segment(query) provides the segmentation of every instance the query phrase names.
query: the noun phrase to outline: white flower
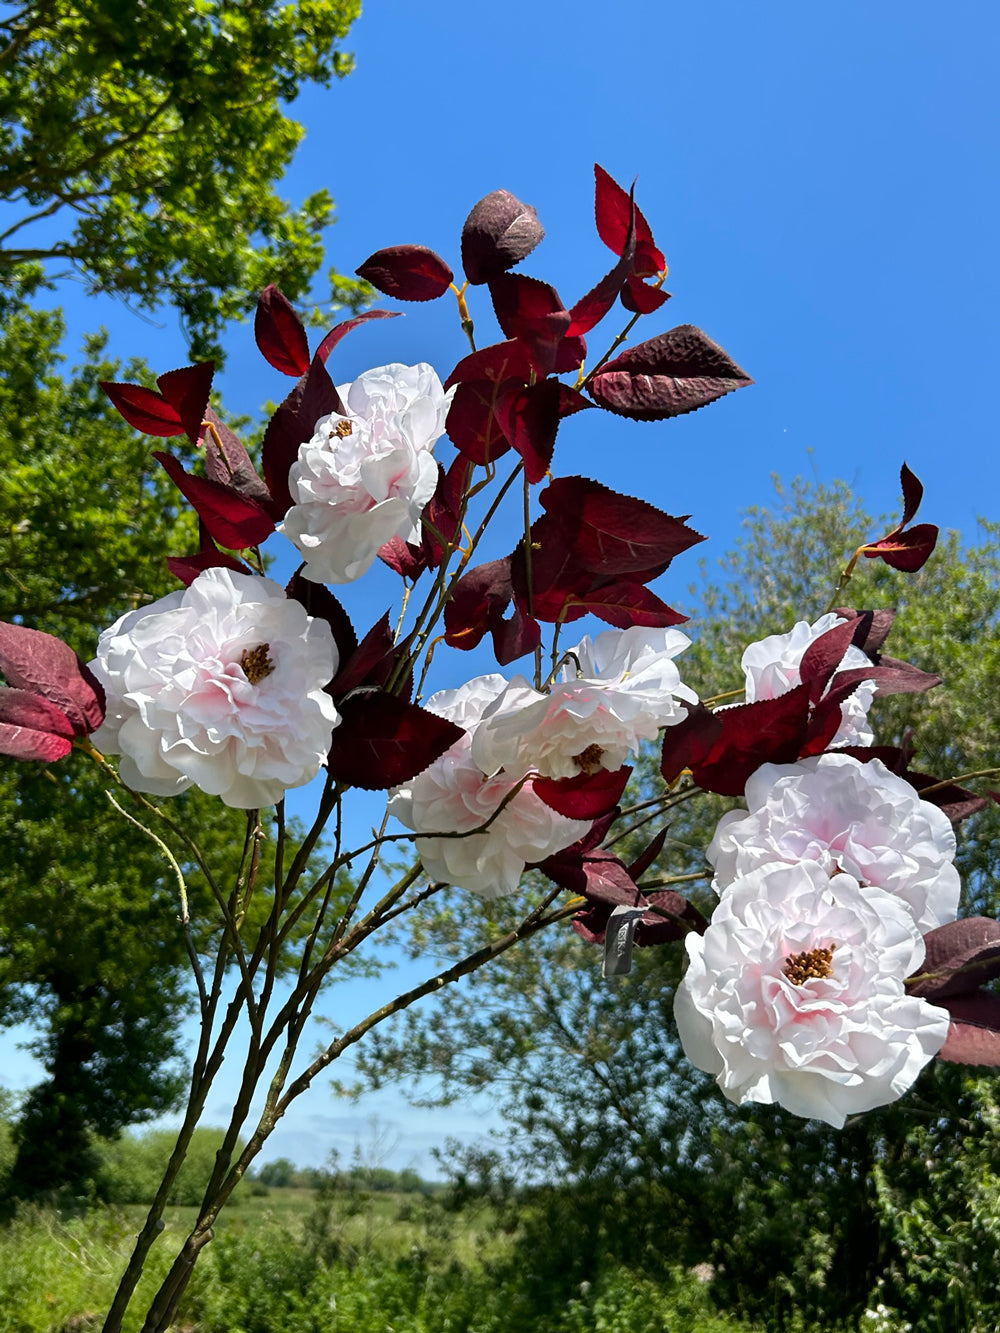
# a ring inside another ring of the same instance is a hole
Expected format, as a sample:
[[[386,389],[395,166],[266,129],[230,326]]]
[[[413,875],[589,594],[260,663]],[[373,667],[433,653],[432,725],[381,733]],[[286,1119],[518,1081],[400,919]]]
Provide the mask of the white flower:
[[[396,363],[367,371],[351,384],[337,387],[349,415],[332,414],[318,420],[312,439],[301,445],[287,481],[294,502],[280,528],[305,557],[304,576],[312,581],[339,584],[356,580],[370,568],[380,546],[396,535],[406,540],[420,540],[420,515],[436,489],[438,472],[431,450],[443,432],[452,394],[445,394],[435,370],[425,363],[410,367]]]
[[[833,613],[828,613],[811,625],[801,620],[786,634],[773,635],[749,645],[743,655],[741,663],[745,674],[745,698],[747,703],[776,698],[787,693],[800,683],[799,666],[807,648],[825,632],[846,621]],[[842,723],[830,743],[836,745],[871,745],[874,741],[874,734],[867,724],[867,715],[877,688],[875,681],[862,681],[851,695],[842,703]],[[873,664],[862,650],[850,644],[837,671],[869,667]]]
[[[546,777],[563,778],[605,769],[617,771],[644,740],[654,740],[662,727],[681,721],[687,714],[680,701],[697,702],[697,696],[682,681],[672,658],[689,646],[690,640],[676,629],[650,629],[635,627],[624,631],[608,630],[592,641],[588,637],[566,654],[568,664],[548,693],[537,692],[523,676],[518,676],[487,710],[473,743],[473,757],[484,773],[502,770],[516,778],[533,769]]]
[[[494,674],[476,678],[457,690],[438,692],[427,701],[427,709],[466,728],[467,734],[414,779],[392,792],[388,811],[414,831],[469,833],[464,837],[418,837],[415,842],[426,872],[432,877],[492,898],[515,892],[526,864],[540,861],[578,840],[590,828],[589,822],[569,819],[552,810],[534,792],[528,781],[512,796],[518,781],[506,774],[488,778],[472,758],[472,737],[485,709],[508,684],[503,677]],[[485,823],[508,796],[507,804],[484,832],[470,833]]]
[[[831,873],[838,869],[903,901],[922,933],[956,919],[961,881],[953,863],[957,843],[950,821],[939,808],[921,799],[915,789],[875,759],[863,763],[849,755],[827,754],[786,765],[765,764],[752,775],[745,788],[749,813],[732,811],[722,817],[706,854],[716,871],[714,886],[720,892],[739,877],[767,862],[817,861]]]
[[[736,881],[722,899],[705,934],[685,937],[690,964],[676,994],[674,1012],[685,1053],[696,1066],[716,1075],[720,1088],[732,1102],[776,1103],[801,1116],[816,1117],[840,1128],[847,1116],[891,1102],[903,1094],[947,1039],[949,1012],[905,992],[904,982],[924,961],[924,943],[906,908],[889,894],[863,889],[847,874],[828,875],[821,867],[808,861],[796,866],[772,863]]]
[[[340,719],[324,687],[336,673],[337,652],[328,623],[311,617],[273,581],[217,567],[202,572],[189,587],[126,615],[102,634],[91,667],[107,691],[107,719],[92,739],[100,750],[121,755],[119,772],[132,788],[162,796],[175,794],[194,784],[232,806],[249,809],[277,803],[286,789],[303,785],[315,777],[329,750],[331,731]]]

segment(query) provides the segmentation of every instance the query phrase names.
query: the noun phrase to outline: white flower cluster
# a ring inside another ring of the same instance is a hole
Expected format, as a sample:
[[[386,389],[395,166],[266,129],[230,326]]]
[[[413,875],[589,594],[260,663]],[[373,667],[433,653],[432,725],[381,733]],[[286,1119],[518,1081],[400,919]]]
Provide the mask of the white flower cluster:
[[[777,1102],[800,1115],[818,1117],[839,1128],[848,1115],[890,1102],[902,1094],[946,1041],[950,1019],[946,1010],[907,993],[905,979],[919,969],[924,957],[923,933],[956,918],[961,884],[953,862],[957,843],[948,818],[875,758],[865,763],[845,754],[830,753],[791,764],[764,764],[746,783],[747,810],[723,815],[707,852],[720,902],[704,935],[687,936],[688,968],[675,999],[675,1013],[684,1050],[695,1065],[716,1075],[724,1094],[734,1102]],[[821,621],[752,646],[744,657],[748,697],[774,697],[795,686],[803,651],[829,624]],[[857,745],[863,714],[845,714],[844,731]]]
[[[681,701],[697,702],[694,693],[682,684],[673,658],[690,644],[677,629],[608,630],[592,641],[588,637],[566,654],[567,665],[548,693],[535,690],[523,676],[508,682],[498,675],[480,677],[460,689],[432,696],[426,707],[462,725],[468,734],[421,774],[394,792],[389,811],[416,832],[466,836],[421,836],[416,843],[428,875],[492,898],[515,891],[523,868],[573,844],[587,831],[589,823],[559,816],[533,792],[534,776],[561,778],[618,770],[641,743],[686,715]]]
[[[319,583],[344,584],[365,575],[383,544],[396,536],[413,541],[420,540],[420,515],[436,490],[438,470],[431,451],[444,430],[452,393],[446,394],[434,369],[425,363],[410,367],[395,363],[367,371],[350,385],[337,386],[348,416],[333,413],[318,420],[312,439],[302,444],[287,479],[293,502],[280,528],[305,557],[304,577]]]
[[[337,652],[328,623],[312,618],[273,581],[217,567],[204,571],[187,587],[126,615],[100,636],[96,660],[89,665],[107,692],[107,717],[92,739],[98,749],[120,756],[120,776],[131,788],[161,796],[177,794],[193,784],[236,808],[255,808],[277,803],[287,789],[300,786],[314,778],[329,750],[332,729],[341,720],[325,687],[337,671]]]

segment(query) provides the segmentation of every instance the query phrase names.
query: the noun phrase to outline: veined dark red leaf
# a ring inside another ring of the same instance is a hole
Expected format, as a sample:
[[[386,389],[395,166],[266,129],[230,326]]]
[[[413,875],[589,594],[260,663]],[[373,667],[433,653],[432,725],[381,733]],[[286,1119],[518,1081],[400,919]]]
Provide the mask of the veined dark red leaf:
[[[171,437],[185,434],[185,429],[179,413],[160,393],[140,385],[99,381],[99,386],[128,423],[145,434],[160,437]]]
[[[422,546],[416,546],[395,535],[380,547],[377,553],[379,559],[403,578],[415,581],[428,567],[427,558]]]
[[[498,323],[507,338],[518,338],[529,348],[535,367],[540,377],[548,376],[555,367],[559,346],[568,332],[571,318],[556,290],[550,284],[519,274],[501,273],[490,280],[489,287]]]
[[[626,281],[633,272],[636,249],[634,200],[629,195],[630,212],[625,241],[617,263],[596,286],[571,308],[571,323],[567,332],[570,336],[588,333],[605,316],[614,304]]]
[[[308,370],[310,359],[307,334],[304,325],[288,298],[273,284],[269,284],[260,294],[256,310],[254,330],[258,348],[271,366],[287,375],[299,377]]]
[[[350,655],[341,657],[340,668],[329,690],[336,698],[360,687],[380,687],[385,684],[395,663],[395,648],[388,610],[371,628]]]
[[[419,302],[436,299],[446,292],[453,280],[453,272],[448,264],[435,252],[427,247],[418,245],[399,245],[380,250],[370,256],[356,271],[357,275],[388,296],[399,300]]]
[[[668,829],[664,826],[653,838],[644,850],[628,867],[629,874],[637,883],[642,875],[653,865],[665,845]]]
[[[1000,998],[986,991],[947,998],[940,1003],[951,1013],[952,1020],[947,1039],[937,1057],[948,1062],[994,1067],[1000,1066]]]
[[[822,634],[807,647],[800,661],[799,672],[801,682],[809,685],[811,702],[816,705],[853,642],[855,627],[854,621],[843,621]],[[869,678],[862,667],[862,679]]]
[[[255,501],[277,518],[283,518],[283,513],[276,513],[271,495],[263,479],[259,476],[245,447],[236,435],[218,416],[210,406],[206,412],[206,419],[214,429],[207,430],[204,437],[206,475],[213,480],[236,491],[244,497]]]
[[[551,463],[561,412],[561,386],[556,379],[544,379],[533,385],[522,387],[516,384],[506,387],[501,386],[494,410],[494,415],[504,438],[524,460],[525,475],[529,483],[537,483],[544,479]]]
[[[164,373],[158,377],[157,384],[164,398],[177,411],[189,439],[197,444],[201,438],[208,405],[214,371],[214,361],[207,361]]]
[[[369,790],[385,789],[406,781],[425,769],[464,735],[462,728],[416,705],[380,691],[356,693],[340,705],[341,723],[334,730],[327,765],[329,774],[339,782]]]
[[[484,197],[473,208],[463,226],[461,245],[462,265],[469,282],[475,285],[485,283],[523,260],[543,238],[545,234],[534,207],[523,203],[507,190],[497,190]]]
[[[500,622],[512,598],[510,557],[484,563],[470,569],[459,579],[444,610],[445,640],[451,647],[468,650],[476,646],[493,625]]]
[[[49,732],[0,721],[0,754],[20,760],[53,762],[65,757],[73,747],[69,739]]]
[[[570,848],[539,863],[537,867],[563,888],[586,897],[591,901],[616,905],[642,905],[645,901],[623,863],[610,852],[598,849],[581,854]]]
[[[447,470],[438,463],[438,481],[435,491],[422,516],[421,550],[428,568],[436,568],[440,565],[446,548],[453,548],[459,544],[467,492],[471,481],[472,463],[460,453],[452,461]]]
[[[73,725],[64,711],[45,697],[31,690],[0,686],[0,723],[70,739],[75,733]]]
[[[519,379],[496,382],[483,379],[460,382],[457,386],[447,415],[446,428],[449,437],[463,455],[476,465],[485,465],[494,461],[509,450],[510,444],[497,418],[496,407],[501,394],[512,390],[516,392],[524,387]]]
[[[254,572],[237,558],[219,550],[205,526],[204,521],[199,519],[200,547],[198,552],[189,556],[177,557],[168,557],[166,562],[170,570],[185,586],[189,586],[199,574],[208,568],[222,566],[249,576]]]
[[[594,408],[594,404],[587,399],[576,389],[561,383],[559,386],[560,392],[559,413],[561,419],[581,411]]]
[[[905,531],[891,534],[866,547],[863,553],[867,559],[881,558],[888,565],[903,572],[915,572],[921,568],[933,552],[939,533],[938,526],[930,524],[919,524]]]
[[[505,619],[494,616],[490,626],[495,656],[499,665],[505,666],[528,653],[533,651],[541,644],[541,630],[537,621],[529,615],[516,601],[511,618]]]
[[[924,961],[917,973],[917,979],[907,984],[909,992],[937,1003],[945,997],[973,992],[986,983],[1000,976],[1000,922],[986,917],[972,917],[948,923],[931,931],[924,936],[926,952]]]
[[[195,509],[214,541],[231,550],[244,550],[262,543],[276,528],[272,518],[256,501],[243,497],[234,490],[209,479],[186,472],[178,459],[161,451],[154,451],[153,455],[162,465],[174,483]]]
[[[378,309],[369,310],[340,323],[327,333],[317,348],[314,358],[324,364],[334,349],[345,336],[359,326],[372,320],[388,318],[394,318],[400,316],[403,312]]]
[[[595,163],[595,220],[600,238],[615,254],[620,255],[626,245],[633,203],[632,195],[624,190],[603,168]],[[652,274],[662,272],[666,266],[665,258],[655,244],[650,227],[640,209],[635,205],[635,232],[637,243],[641,244],[644,263],[641,272]]]
[[[704,917],[693,904],[674,891],[666,890],[643,895],[640,902],[648,907],[636,926],[634,942],[637,947],[646,947],[677,941],[693,930],[703,934],[708,924]],[[598,902],[572,919],[573,929],[588,943],[603,944],[612,909],[609,904]]]
[[[863,610],[851,608],[835,608],[835,614],[842,618],[855,621],[854,646],[859,647],[875,660],[879,660],[878,655],[890,631],[896,615],[894,609],[873,609]]]
[[[443,386],[446,390],[457,384],[469,381],[485,380],[496,383],[511,379],[527,383],[533,371],[533,365],[529,351],[523,343],[514,338],[488,346],[466,356],[458,363]]]
[[[587,352],[586,341],[582,335],[575,334],[565,336],[556,348],[555,362],[553,368],[553,373],[557,374],[568,373],[578,373],[586,358]]]
[[[313,438],[316,425],[321,418],[330,414],[348,415],[322,360],[317,355],[306,372],[272,416],[265,431],[262,449],[262,459],[265,481],[279,511],[283,516],[293,503],[288,487],[288,474],[298,455],[299,446]]]
[[[901,467],[900,477],[903,500],[903,514],[900,527],[905,527],[915,516],[922,499],[924,488],[920,481],[904,462]]]
[[[672,558],[706,538],[687,526],[683,519],[671,516],[645,501],[619,493],[600,483],[580,476],[555,478],[539,495],[540,502],[560,531],[573,555],[584,567],[607,578],[665,567]]]
[[[27,627],[0,622],[0,670],[11,687],[40,695],[67,716],[75,735],[89,734],[100,726],[105,717],[105,696],[103,687],[75,652],[56,637]]]
[[[639,420],[660,420],[694,411],[753,381],[728,355],[724,350],[693,325],[682,325],[636,346],[602,367],[586,386],[599,405],[616,414]]]
[[[357,636],[347,612],[335,595],[325,586],[303,577],[301,565],[286,586],[286,595],[300,603],[310,616],[325,620],[331,628],[338,655],[338,664],[347,663],[359,647]]]
[[[622,306],[631,312],[645,315],[653,313],[661,307],[671,297],[671,293],[660,287],[648,284],[635,274],[628,278],[620,296]]]
[[[583,608],[606,623],[620,629],[636,627],[668,627],[686,623],[689,618],[671,607],[642,584],[623,579],[613,582],[603,583],[584,594],[580,601]]]
[[[600,817],[616,807],[632,773],[632,767],[625,766],[613,772],[603,769],[594,774],[583,773],[567,779],[535,778],[532,785],[536,795],[558,813],[572,819],[591,820]]]

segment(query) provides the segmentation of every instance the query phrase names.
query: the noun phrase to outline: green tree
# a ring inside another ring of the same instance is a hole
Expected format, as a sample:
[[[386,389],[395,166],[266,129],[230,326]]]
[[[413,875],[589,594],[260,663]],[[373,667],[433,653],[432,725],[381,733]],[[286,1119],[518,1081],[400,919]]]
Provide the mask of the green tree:
[[[359,0],[303,0],[242,4],[226,0],[159,0],[153,5],[122,0],[28,0],[3,7],[0,17],[0,199],[6,206],[0,225],[0,281],[7,281],[27,261],[51,261],[82,274],[90,292],[109,292],[149,309],[167,300],[178,308],[196,358],[217,354],[218,334],[226,322],[245,315],[260,288],[275,281],[292,300],[305,298],[323,259],[322,231],[333,221],[334,205],[327,189],[312,194],[294,211],[275,191],[302,137],[304,128],[284,112],[305,82],[326,85],[350,72],[354,60],[339,48],[360,9]],[[370,289],[330,270],[327,303],[356,305]]]
[[[712,1263],[716,1299],[780,1328],[804,1316],[824,1323],[857,1315],[868,1299],[886,1299],[911,1320],[932,1299],[944,1330],[966,1317],[954,1290],[976,1258],[974,1235],[1000,1174],[995,1134],[1000,1092],[998,1081],[935,1062],[903,1101],[836,1131],[767,1106],[738,1111],[682,1055],[672,1017],[673,994],[683,966],[678,946],[637,951],[633,974],[602,982],[595,952],[563,927],[436,997],[433,1015],[413,1011],[391,1034],[376,1033],[357,1058],[365,1081],[430,1077],[443,1101],[476,1089],[494,1094],[507,1122],[495,1155],[458,1155],[457,1168],[503,1192],[503,1181],[538,1182],[516,1214],[525,1256],[565,1288],[594,1274],[609,1255],[658,1274],[675,1263]],[[845,604],[899,608],[888,651],[944,676],[946,684],[928,695],[877,700],[873,716],[879,741],[892,744],[914,728],[917,768],[944,776],[983,768],[995,756],[1000,719],[1000,562],[995,529],[987,528],[983,544],[965,549],[953,533],[918,576],[903,576],[866,561],[844,596]],[[723,561],[723,586],[702,580],[683,677],[705,696],[741,686],[739,660],[745,643],[822,613],[848,554],[881,528],[845,488],[793,484],[774,509],[750,511],[741,546]],[[996,914],[1000,892],[1000,811],[991,806],[961,828],[958,860],[965,887],[964,911]],[[473,909],[465,895],[461,914],[446,900],[409,940],[414,953],[461,954],[525,909],[507,900]],[[727,800],[689,801],[670,812],[669,838],[656,870],[706,876],[692,894],[710,911],[704,850]],[[977,1284],[981,1327],[993,1327],[996,1284],[992,1261]],[[916,1273],[910,1258],[919,1237],[933,1256]],[[638,828],[631,842],[637,852],[658,826]]]

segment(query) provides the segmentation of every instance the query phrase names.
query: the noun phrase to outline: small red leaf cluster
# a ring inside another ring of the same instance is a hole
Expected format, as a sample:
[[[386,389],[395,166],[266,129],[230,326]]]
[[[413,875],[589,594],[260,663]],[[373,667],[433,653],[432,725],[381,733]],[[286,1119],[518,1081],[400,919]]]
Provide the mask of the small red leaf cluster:
[[[922,971],[907,984],[910,992],[946,1009],[952,1017],[946,1041],[938,1057],[951,1062],[995,1067],[1000,1066],[1000,996],[983,988],[1000,976],[1000,922],[982,917],[971,917],[945,924],[924,936],[926,953]]]
[[[899,524],[882,538],[862,548],[861,552],[867,559],[881,559],[893,568],[906,572],[915,572],[922,567],[934,550],[939,532],[937,525],[923,524],[907,527],[915,516],[923,495],[922,484],[904,462],[901,471],[901,482],[903,498],[903,516]]]
[[[105,695],[101,684],[73,650],[54,636],[23,626],[0,622],[0,669],[8,684],[0,687],[0,753],[17,758],[51,762],[67,755],[75,738],[90,734],[102,724],[105,714]]]

